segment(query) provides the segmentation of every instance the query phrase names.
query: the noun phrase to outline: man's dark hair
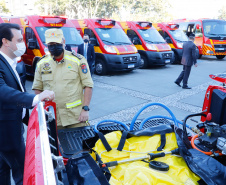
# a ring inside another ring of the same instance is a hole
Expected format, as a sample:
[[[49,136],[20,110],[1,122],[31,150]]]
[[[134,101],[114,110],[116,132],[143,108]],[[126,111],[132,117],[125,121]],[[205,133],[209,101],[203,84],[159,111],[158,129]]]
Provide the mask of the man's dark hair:
[[[5,38],[10,41],[12,41],[13,36],[14,36],[11,30],[12,29],[14,29],[21,30],[19,25],[18,24],[6,23],[1,23],[0,26],[0,47],[1,49],[3,42],[2,44],[2,39]]]
[[[84,34],[83,37],[86,36],[90,37],[89,36],[88,34]]]

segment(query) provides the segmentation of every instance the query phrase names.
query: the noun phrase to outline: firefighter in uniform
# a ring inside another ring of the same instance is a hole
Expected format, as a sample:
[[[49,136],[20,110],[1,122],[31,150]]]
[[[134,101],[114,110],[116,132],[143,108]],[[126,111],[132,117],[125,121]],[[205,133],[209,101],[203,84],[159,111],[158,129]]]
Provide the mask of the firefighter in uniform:
[[[48,47],[50,54],[46,55],[41,58],[37,64],[34,79],[32,90],[33,89],[37,95],[38,94],[45,90],[51,90],[55,92],[55,96],[57,119],[57,123],[58,129],[67,128],[79,127],[84,126],[88,126],[89,110],[89,105],[91,100],[93,83],[88,65],[86,59],[81,55],[70,52],[64,49],[65,42],[62,30],[55,28],[46,30],[45,35],[46,43]]]

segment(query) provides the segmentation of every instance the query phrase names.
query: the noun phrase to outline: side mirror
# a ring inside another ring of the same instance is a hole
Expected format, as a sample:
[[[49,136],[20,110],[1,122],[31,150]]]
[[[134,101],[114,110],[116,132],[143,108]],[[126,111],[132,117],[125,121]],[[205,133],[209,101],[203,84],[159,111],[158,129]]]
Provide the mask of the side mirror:
[[[93,38],[90,38],[90,44],[94,45],[95,47],[97,44],[97,39]]]
[[[133,42],[134,45],[138,45],[141,44],[140,39],[138,37],[134,37],[132,42]]]
[[[198,23],[196,26],[196,29],[200,29],[200,25]]]
[[[37,41],[33,39],[29,39],[27,45],[28,45],[28,49],[32,49],[31,50],[35,49],[39,49],[38,44],[37,46]]]
[[[171,39],[168,37],[166,37],[165,40],[167,43],[172,43]]]

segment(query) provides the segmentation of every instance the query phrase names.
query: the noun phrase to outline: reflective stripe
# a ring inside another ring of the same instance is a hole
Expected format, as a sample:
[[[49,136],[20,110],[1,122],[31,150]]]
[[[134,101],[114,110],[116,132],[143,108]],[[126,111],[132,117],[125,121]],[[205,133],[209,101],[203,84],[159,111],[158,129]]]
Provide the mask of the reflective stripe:
[[[72,61],[78,64],[79,65],[80,65],[80,61],[74,57],[73,56],[65,55],[65,57],[64,58],[68,60]]]
[[[82,104],[81,100],[76,101],[71,103],[67,103],[66,106],[68,108],[72,108]]]
[[[49,61],[49,57],[45,58],[47,59],[40,60],[37,64],[37,68],[38,67],[45,62],[48,62]]]

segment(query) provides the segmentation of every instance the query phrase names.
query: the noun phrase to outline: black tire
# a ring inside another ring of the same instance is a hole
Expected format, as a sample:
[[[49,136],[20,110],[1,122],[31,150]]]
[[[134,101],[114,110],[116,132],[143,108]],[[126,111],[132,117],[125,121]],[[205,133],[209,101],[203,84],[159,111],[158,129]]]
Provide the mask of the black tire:
[[[148,61],[146,57],[142,55],[141,54],[141,59],[139,67],[140,69],[144,69],[147,68],[148,64]]]
[[[99,59],[95,62],[95,73],[98,75],[106,75],[107,73],[107,67],[104,61]]]
[[[171,64],[179,64],[180,63],[179,58],[177,54],[177,53],[174,52],[174,54],[172,58],[171,59]]]
[[[216,58],[218,59],[222,59],[226,56],[224,55],[216,55]]]
[[[34,58],[32,64],[32,72],[35,73],[36,68],[38,61],[42,58],[37,56],[35,57]]]
[[[203,54],[199,54],[198,59],[201,59],[202,55]]]

